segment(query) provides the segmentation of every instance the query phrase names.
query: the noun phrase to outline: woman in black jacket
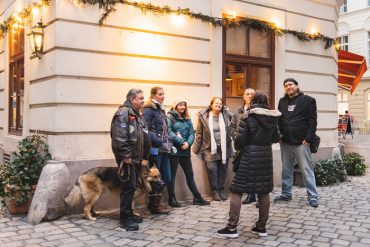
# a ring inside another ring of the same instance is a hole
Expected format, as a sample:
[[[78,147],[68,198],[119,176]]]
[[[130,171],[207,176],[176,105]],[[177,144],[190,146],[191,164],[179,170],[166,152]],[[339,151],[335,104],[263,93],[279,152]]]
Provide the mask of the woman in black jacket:
[[[252,228],[252,232],[256,233],[260,236],[267,236],[266,225],[268,219],[270,202],[269,194],[273,189],[273,174],[272,143],[277,143],[280,139],[280,135],[278,129],[278,117],[282,114],[277,110],[270,110],[267,97],[265,93],[257,91],[252,100],[251,106],[248,114],[244,116],[240,123],[234,146],[237,151],[243,152],[231,186],[230,215],[226,228],[218,231],[219,235],[232,238],[239,237],[236,228],[239,220],[242,194],[247,193],[249,194],[254,193],[258,194],[259,202],[259,218],[254,228]]]

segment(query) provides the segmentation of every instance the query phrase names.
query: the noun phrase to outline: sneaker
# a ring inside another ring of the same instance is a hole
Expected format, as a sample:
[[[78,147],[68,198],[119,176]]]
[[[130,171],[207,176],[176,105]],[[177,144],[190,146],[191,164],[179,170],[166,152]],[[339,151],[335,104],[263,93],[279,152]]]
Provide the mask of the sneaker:
[[[236,229],[232,229],[225,227],[227,228],[222,229],[217,231],[217,235],[224,237],[233,238],[238,238],[238,234]]]
[[[254,233],[259,235],[258,236],[262,237],[266,237],[268,236],[267,232],[265,228],[260,228],[254,227],[250,230]]]
[[[221,199],[218,191],[214,191],[213,194],[213,200],[216,201],[221,201]]]
[[[175,199],[173,198],[169,200],[168,205],[170,205],[172,207],[181,207],[181,204]]]
[[[135,223],[142,223],[143,221],[143,217],[140,216],[134,213],[132,213],[129,217],[129,219],[133,221]]]
[[[256,202],[256,198],[255,194],[248,194],[244,201],[243,200],[242,204],[249,204],[255,202]]]
[[[287,197],[283,195],[278,195],[280,196],[276,196],[274,199],[274,202],[281,201],[289,201],[293,199],[291,197]]]
[[[206,205],[210,205],[210,202],[205,200],[200,196],[195,196],[197,197],[194,197],[193,201],[193,205],[202,205],[200,206]]]
[[[224,191],[219,191],[219,194],[220,198],[222,201],[226,201],[228,198],[227,193]]]
[[[126,230],[127,231],[137,231],[139,229],[139,225],[131,220],[132,219],[127,219],[120,222],[120,228],[122,228]]]
[[[312,207],[317,208],[318,206],[318,200],[315,198],[311,198],[309,202],[311,206]]]

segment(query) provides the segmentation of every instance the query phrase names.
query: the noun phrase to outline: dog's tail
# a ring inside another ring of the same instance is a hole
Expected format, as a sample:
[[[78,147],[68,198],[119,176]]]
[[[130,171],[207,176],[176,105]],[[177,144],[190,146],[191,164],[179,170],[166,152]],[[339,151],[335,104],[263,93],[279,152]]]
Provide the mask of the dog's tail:
[[[81,191],[81,189],[79,183],[77,183],[72,189],[69,194],[64,200],[67,205],[71,207],[77,205],[80,201],[82,196]]]

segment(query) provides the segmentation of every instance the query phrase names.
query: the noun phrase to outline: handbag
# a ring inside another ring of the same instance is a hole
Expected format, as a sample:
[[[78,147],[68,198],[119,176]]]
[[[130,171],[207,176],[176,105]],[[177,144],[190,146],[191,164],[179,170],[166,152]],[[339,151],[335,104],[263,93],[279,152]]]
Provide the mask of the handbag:
[[[167,129],[167,125],[165,120],[162,116],[163,129],[162,136],[162,144],[160,148],[159,147],[159,152],[170,153],[171,153],[172,149],[172,143],[169,138],[168,130]],[[164,137],[167,136],[167,139],[164,143]]]
[[[234,155],[232,162],[233,166],[233,172],[237,172],[242,156],[243,152],[241,151],[237,151]]]
[[[310,144],[310,149],[311,153],[317,153],[320,143],[320,137],[315,134],[315,136],[313,140]]]

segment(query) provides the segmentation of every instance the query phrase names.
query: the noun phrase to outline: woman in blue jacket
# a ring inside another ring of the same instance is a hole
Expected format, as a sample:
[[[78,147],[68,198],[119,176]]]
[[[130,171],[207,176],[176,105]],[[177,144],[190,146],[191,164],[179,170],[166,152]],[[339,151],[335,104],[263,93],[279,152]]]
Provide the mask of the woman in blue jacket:
[[[177,99],[174,104],[172,109],[167,114],[167,122],[170,138],[174,145],[173,151],[170,156],[171,170],[171,181],[168,186],[169,198],[169,205],[173,207],[179,207],[182,205],[177,202],[174,189],[175,179],[178,166],[180,163],[185,175],[187,184],[194,197],[193,202],[194,205],[208,205],[211,203],[203,199],[197,188],[194,178],[191,159],[191,147],[194,141],[195,136],[193,126],[188,112],[186,100]]]

